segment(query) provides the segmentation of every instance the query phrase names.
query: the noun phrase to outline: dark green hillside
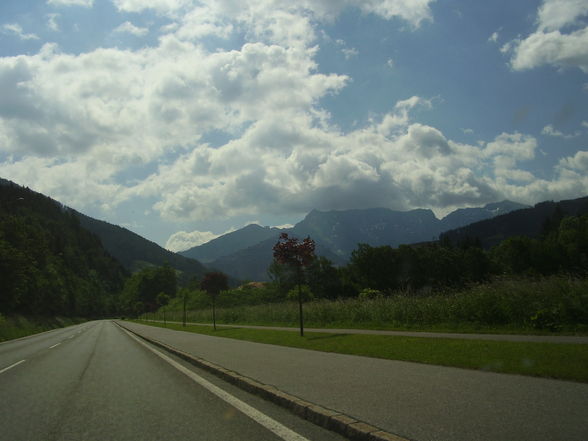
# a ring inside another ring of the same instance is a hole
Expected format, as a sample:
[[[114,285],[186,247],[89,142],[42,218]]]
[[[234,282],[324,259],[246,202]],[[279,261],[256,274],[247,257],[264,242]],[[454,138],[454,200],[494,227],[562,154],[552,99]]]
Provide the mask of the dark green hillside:
[[[440,238],[442,242],[450,242],[456,244],[476,239],[484,248],[490,248],[497,245],[505,239],[515,236],[538,237],[549,232],[553,227],[557,227],[560,220],[566,216],[578,216],[588,213],[588,197],[579,198],[557,202],[548,201],[537,204],[533,207],[515,211],[490,219],[478,222],[453,230],[443,233]]]
[[[126,271],[102,246],[99,238],[82,227],[77,217],[68,208],[45,196],[2,179],[0,188],[0,312],[29,314],[49,316],[55,315],[78,316],[101,316],[114,313],[118,304],[117,296],[123,285]]]
[[[124,228],[91,218],[80,213],[74,212],[82,226],[98,236],[106,250],[121,263],[128,271],[135,272],[146,267],[169,265],[179,272],[180,283],[183,284],[194,277],[201,278],[206,271],[205,267],[199,262],[164,249],[158,245]]]

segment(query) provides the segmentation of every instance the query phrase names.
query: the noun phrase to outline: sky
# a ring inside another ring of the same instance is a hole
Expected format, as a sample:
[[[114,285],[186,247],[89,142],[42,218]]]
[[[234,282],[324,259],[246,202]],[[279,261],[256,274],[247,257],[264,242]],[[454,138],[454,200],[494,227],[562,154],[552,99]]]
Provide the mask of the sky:
[[[430,208],[440,217],[459,207],[476,206],[507,199],[526,204],[588,196],[588,0],[1,0],[0,5],[0,176],[52,197],[88,215],[127,228],[173,251],[186,249],[251,223],[270,226],[294,225],[310,211],[385,207],[397,210]]]

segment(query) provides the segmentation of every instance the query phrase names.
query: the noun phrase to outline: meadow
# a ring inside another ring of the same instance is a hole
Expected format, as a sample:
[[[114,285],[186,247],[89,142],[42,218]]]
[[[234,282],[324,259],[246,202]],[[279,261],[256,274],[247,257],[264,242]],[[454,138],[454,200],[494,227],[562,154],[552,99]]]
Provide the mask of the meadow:
[[[588,279],[560,276],[537,279],[498,279],[486,284],[475,285],[463,290],[422,294],[398,291],[386,296],[368,291],[359,297],[334,300],[320,299],[304,303],[304,321],[306,327],[329,328],[383,329],[462,332],[543,333],[588,334]],[[298,306],[296,302],[265,302],[258,304],[246,304],[243,293],[226,292],[221,294],[220,305],[216,310],[216,323],[233,324],[298,326]],[[182,321],[183,312],[180,302],[175,302],[153,313],[144,314],[142,318],[158,320]],[[196,308],[187,307],[186,318],[188,322],[201,323],[211,323],[211,307],[201,300]]]

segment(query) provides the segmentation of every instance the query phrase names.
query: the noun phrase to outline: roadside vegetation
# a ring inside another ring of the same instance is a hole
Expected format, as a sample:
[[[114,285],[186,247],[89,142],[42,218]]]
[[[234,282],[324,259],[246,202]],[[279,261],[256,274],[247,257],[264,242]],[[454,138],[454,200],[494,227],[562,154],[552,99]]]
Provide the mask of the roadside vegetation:
[[[415,295],[405,292],[395,292],[386,296],[374,290],[363,290],[359,297],[335,300],[317,299],[305,304],[305,322],[307,327],[328,328],[386,329],[459,332],[550,333],[588,334],[588,280],[558,276],[541,279],[497,280],[461,290],[441,292],[425,295]],[[231,324],[298,326],[298,304],[292,301],[278,302],[266,302],[254,305],[243,304],[254,296],[246,290],[223,291],[216,303],[226,305],[216,309],[216,323]],[[211,323],[209,301],[201,292],[188,292],[186,321],[196,323]],[[142,316],[154,320],[183,321],[183,312],[180,305],[173,302],[157,311]],[[250,288],[262,300],[271,288]],[[229,306],[232,302],[240,305]]]
[[[87,320],[81,318],[61,317],[40,317],[16,315],[6,316],[0,314],[0,342],[18,338],[58,328],[66,327],[83,322]]]

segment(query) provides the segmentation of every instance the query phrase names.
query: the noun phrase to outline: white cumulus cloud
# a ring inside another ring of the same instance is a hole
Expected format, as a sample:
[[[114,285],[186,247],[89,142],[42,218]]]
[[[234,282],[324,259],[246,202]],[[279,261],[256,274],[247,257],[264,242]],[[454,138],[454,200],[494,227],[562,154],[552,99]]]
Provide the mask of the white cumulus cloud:
[[[25,33],[21,25],[17,23],[9,23],[4,25],[0,28],[2,32],[9,35],[13,35],[17,36],[20,40],[37,40],[40,38],[36,34],[32,33]]]
[[[588,4],[583,0],[545,0],[538,11],[537,26],[536,31],[525,38],[512,41],[502,47],[502,52],[511,54],[511,65],[513,69],[518,70],[531,69],[543,65],[551,65],[562,68],[577,67],[588,73],[588,28],[580,18],[588,15]]]
[[[92,7],[94,2],[94,0],[47,0],[47,3],[54,6],[73,6]]]
[[[142,36],[146,35],[149,31],[147,28],[139,27],[135,26],[135,25],[128,21],[126,21],[117,27],[114,31],[114,32],[125,33],[129,33],[136,36]]]
[[[165,248],[174,252],[184,251],[208,242],[220,236],[209,231],[194,231],[190,232],[180,231],[171,235],[165,244]]]

